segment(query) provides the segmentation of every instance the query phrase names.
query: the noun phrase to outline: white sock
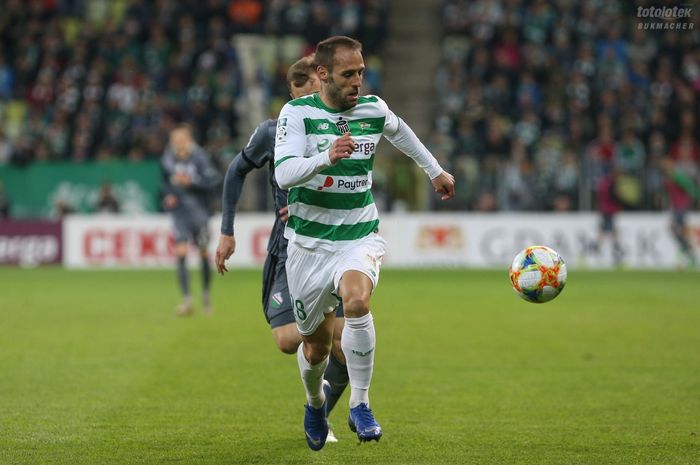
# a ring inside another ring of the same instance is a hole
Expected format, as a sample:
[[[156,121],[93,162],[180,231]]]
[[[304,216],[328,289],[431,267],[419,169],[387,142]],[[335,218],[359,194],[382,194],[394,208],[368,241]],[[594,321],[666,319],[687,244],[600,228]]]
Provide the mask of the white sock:
[[[346,359],[351,390],[349,404],[351,409],[362,403],[369,404],[368,392],[370,385],[373,370],[374,354],[376,339],[372,314],[368,314],[358,318],[350,318],[346,317],[341,342],[341,346]]]
[[[321,362],[312,366],[305,357],[303,349],[304,343],[302,342],[299,346],[297,352],[297,356],[302,382],[305,388],[307,400],[308,404],[316,409],[321,408],[326,399],[322,388],[323,374],[328,364],[328,358]]]

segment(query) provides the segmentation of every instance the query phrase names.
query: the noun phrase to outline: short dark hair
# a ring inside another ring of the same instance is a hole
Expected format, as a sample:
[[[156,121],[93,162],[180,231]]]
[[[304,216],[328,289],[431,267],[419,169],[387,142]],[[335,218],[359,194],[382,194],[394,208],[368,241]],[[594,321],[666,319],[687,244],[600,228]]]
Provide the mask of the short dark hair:
[[[301,87],[307,83],[312,73],[316,73],[316,67],[313,54],[300,59],[291,65],[288,69],[286,78],[288,87],[291,93],[292,87]]]
[[[318,66],[322,66],[332,72],[336,50],[341,47],[348,48],[362,52],[362,44],[356,40],[346,36],[333,36],[318,43],[315,52],[315,61]]]
[[[172,127],[171,132],[180,131],[185,131],[191,134],[193,133],[193,130],[192,125],[186,122],[178,122]]]

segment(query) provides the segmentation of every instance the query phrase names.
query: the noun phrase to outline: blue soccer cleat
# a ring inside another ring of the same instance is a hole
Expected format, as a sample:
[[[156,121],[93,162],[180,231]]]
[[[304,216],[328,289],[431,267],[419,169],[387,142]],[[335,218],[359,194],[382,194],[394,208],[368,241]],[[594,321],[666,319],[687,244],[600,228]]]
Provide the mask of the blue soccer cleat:
[[[317,409],[309,405],[305,405],[305,409],[304,426],[306,439],[307,443],[312,450],[317,451],[323,448],[326,442],[328,431],[328,424],[326,416],[326,408],[327,404],[325,401],[321,408]]]
[[[348,423],[351,431],[356,432],[359,440],[363,442],[374,440],[379,441],[382,435],[382,430],[381,428],[374,418],[371,409],[369,409],[368,404],[362,403],[357,406],[350,409],[350,413]]]

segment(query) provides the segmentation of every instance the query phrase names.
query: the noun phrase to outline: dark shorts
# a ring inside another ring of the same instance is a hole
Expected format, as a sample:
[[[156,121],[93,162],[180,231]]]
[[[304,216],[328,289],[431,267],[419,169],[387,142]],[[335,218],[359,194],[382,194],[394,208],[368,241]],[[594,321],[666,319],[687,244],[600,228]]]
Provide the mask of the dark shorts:
[[[262,303],[265,316],[272,329],[291,323],[295,323],[295,319],[289,292],[285,265],[286,259],[286,255],[280,255],[268,254],[263,269],[263,282]],[[342,303],[339,303],[336,312],[337,317],[344,317]]]
[[[686,220],[687,210],[673,210],[672,215],[672,226],[675,228],[685,229],[686,225]]]
[[[615,233],[614,220],[614,216],[610,214],[603,214],[601,221],[600,230],[605,233]]]
[[[197,220],[179,215],[174,215],[173,219],[175,239],[176,243],[179,243],[192,241],[200,248],[207,248],[209,241],[209,236],[208,221],[203,219]]]

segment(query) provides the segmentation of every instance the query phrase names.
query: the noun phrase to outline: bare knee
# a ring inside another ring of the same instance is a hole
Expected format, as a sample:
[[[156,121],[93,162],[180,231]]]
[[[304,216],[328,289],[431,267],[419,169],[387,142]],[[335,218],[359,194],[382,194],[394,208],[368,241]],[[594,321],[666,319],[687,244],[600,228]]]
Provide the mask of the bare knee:
[[[301,341],[301,337],[296,328],[296,324],[290,324],[274,328],[272,332],[278,349],[283,353],[288,354],[295,354]]]
[[[175,253],[177,257],[182,258],[186,257],[188,253],[188,243],[184,242],[180,242],[182,243],[176,243],[175,248]]]
[[[306,358],[311,365],[316,365],[322,362],[328,358],[331,349],[330,345],[322,344],[314,344],[304,343],[304,354]]]
[[[282,353],[289,354],[293,354],[297,352],[299,341],[294,341],[284,337],[277,337],[275,341],[278,348]]]
[[[355,318],[361,317],[369,313],[369,294],[365,295],[361,294],[354,294],[356,295],[351,295],[348,299],[343,301],[343,306],[344,312],[346,317]]]

